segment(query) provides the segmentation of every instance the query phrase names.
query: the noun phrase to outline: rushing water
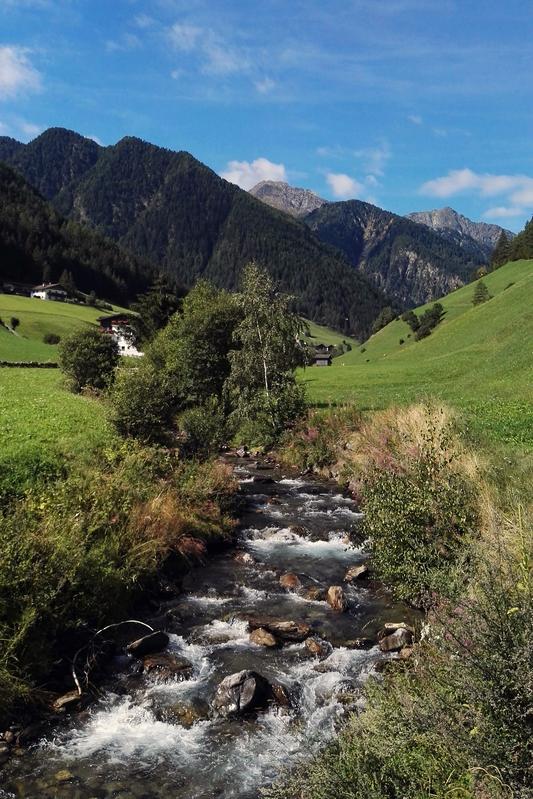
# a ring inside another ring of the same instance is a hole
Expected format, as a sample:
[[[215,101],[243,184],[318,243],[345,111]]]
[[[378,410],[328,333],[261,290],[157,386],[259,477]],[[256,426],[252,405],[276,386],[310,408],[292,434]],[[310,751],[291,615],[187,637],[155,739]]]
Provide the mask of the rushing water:
[[[8,765],[0,775],[5,784],[0,796],[69,799],[103,799],[107,797],[155,799],[253,799],[282,769],[310,756],[326,741],[330,740],[350,702],[357,704],[358,689],[381,656],[376,646],[367,651],[344,646],[356,637],[374,637],[383,622],[405,614],[391,603],[386,593],[360,583],[344,586],[350,604],[347,613],[335,613],[325,601],[308,600],[280,588],[279,576],[286,572],[298,573],[305,586],[342,585],[346,567],[365,561],[365,552],[349,544],[348,536],[361,518],[352,500],[340,494],[334,485],[308,479],[285,478],[279,473],[237,460],[235,469],[247,500],[238,547],[253,555],[254,563],[246,565],[236,562],[233,550],[214,557],[207,565],[193,570],[185,580],[184,593],[165,602],[166,628],[171,637],[170,650],[188,659],[193,665],[192,677],[183,681],[159,679],[150,675],[133,677],[128,670],[110,679],[100,701],[87,712],[79,714]],[[242,669],[252,669],[288,688],[293,706],[289,709],[275,705],[246,719],[216,719],[208,708],[220,679]],[[322,661],[308,652],[303,643],[287,644],[279,649],[266,649],[250,642],[247,624],[240,616],[247,613],[308,623],[316,635],[332,644],[331,653]]]

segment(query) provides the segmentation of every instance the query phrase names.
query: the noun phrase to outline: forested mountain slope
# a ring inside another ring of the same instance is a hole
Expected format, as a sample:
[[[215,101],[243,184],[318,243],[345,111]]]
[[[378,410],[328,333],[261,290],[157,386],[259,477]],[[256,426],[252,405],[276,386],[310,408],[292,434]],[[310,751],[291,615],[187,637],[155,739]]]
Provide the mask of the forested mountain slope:
[[[87,293],[93,291],[101,298],[126,304],[154,280],[156,271],[150,263],[122,250],[117,244],[98,233],[61,217],[43,197],[12,169],[0,163],[0,281],[15,281],[25,283],[40,283],[45,273],[50,281],[56,281],[64,270],[70,271],[78,289]]]
[[[259,260],[279,281],[282,289],[295,295],[299,311],[307,317],[361,337],[368,333],[372,322],[386,302],[381,292],[349,265],[344,256],[320,241],[306,225],[264,204],[236,186],[227,182],[187,153],[170,151],[134,138],[125,138],[113,146],[103,148],[69,131],[51,129],[21,149],[0,140],[0,154],[11,148],[11,156],[3,155],[34,185],[40,188],[63,215],[96,228],[136,255],[148,258],[183,284],[190,286],[201,276],[206,276],[219,285],[231,289],[236,287],[241,269],[250,260]]]

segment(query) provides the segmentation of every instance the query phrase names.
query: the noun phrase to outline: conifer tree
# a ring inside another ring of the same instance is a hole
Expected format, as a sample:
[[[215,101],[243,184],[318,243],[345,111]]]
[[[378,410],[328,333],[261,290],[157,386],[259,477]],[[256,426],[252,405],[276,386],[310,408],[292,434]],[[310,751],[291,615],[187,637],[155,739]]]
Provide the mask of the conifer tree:
[[[472,304],[476,306],[485,302],[492,298],[487,287],[483,280],[480,280],[476,285],[472,299]]]
[[[505,232],[502,231],[491,258],[491,267],[494,269],[499,267],[508,262],[511,256],[511,244]]]

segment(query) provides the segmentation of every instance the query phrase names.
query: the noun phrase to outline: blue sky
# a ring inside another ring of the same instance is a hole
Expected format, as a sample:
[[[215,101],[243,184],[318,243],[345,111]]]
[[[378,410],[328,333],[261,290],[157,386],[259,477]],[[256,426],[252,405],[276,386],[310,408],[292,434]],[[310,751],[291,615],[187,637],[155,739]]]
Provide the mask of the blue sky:
[[[523,0],[277,0],[0,0],[0,133],[27,141],[49,126],[65,126],[110,145],[126,135],[135,135],[167,148],[187,150],[218,172],[247,189],[260,179],[285,179],[330,199],[362,198],[399,213],[450,205],[471,218],[492,221],[518,231],[533,212],[533,2]]]

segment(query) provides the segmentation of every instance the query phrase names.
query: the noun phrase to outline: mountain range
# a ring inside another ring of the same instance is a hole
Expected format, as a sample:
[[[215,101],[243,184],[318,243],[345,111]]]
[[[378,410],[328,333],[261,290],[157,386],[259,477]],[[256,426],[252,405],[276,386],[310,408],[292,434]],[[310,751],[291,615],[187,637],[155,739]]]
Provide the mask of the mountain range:
[[[50,202],[57,213],[116,241],[122,249],[147,260],[185,286],[191,286],[198,278],[205,277],[222,287],[233,289],[238,285],[240,271],[247,262],[255,260],[264,265],[280,283],[281,288],[294,296],[299,310],[306,317],[362,338],[367,335],[375,318],[387,300],[365,277],[354,270],[341,253],[318,239],[305,224],[268,206],[219,176],[188,153],[170,151],[131,137],[124,138],[115,145],[104,147],[71,131],[53,127],[26,145],[0,137],[0,160],[10,165]]]
[[[514,238],[514,233],[497,225],[483,222],[473,222],[450,207],[407,214],[407,218],[425,225],[449,240],[458,244],[467,254],[479,257],[489,261],[502,232],[510,239]]]
[[[378,288],[394,299],[400,307],[409,307],[426,302],[448,293],[470,279],[476,268],[488,262],[503,230],[500,226],[473,222],[450,208],[411,214],[401,217],[370,204],[355,200],[332,203],[305,189],[292,187],[285,182],[263,181],[251,189],[250,193],[270,205],[302,219],[324,241],[339,248],[349,261]],[[420,229],[421,225],[432,231],[431,235]],[[510,231],[504,231],[512,238]]]
[[[253,259],[264,265],[279,282],[282,289],[294,295],[299,312],[311,319],[359,337],[366,336],[380,310],[389,303],[401,309],[433,300],[469,280],[476,268],[487,261],[486,250],[473,239],[478,227],[451,211],[439,227],[436,212],[423,222],[401,217],[362,201],[327,202],[311,191],[264,180],[249,193],[228,182],[186,152],[170,151],[130,136],[107,148],[74,132],[52,127],[26,145],[7,137],[0,137],[0,159],[10,166],[53,206],[60,228],[67,219],[98,232],[107,252],[111,239],[119,245],[119,252],[136,260],[133,269],[139,276],[139,263],[146,263],[148,271],[163,270],[178,284],[191,287],[202,276],[229,290],[237,287],[242,266]],[[133,294],[121,284],[121,293]],[[458,228],[452,237],[450,223]]]

